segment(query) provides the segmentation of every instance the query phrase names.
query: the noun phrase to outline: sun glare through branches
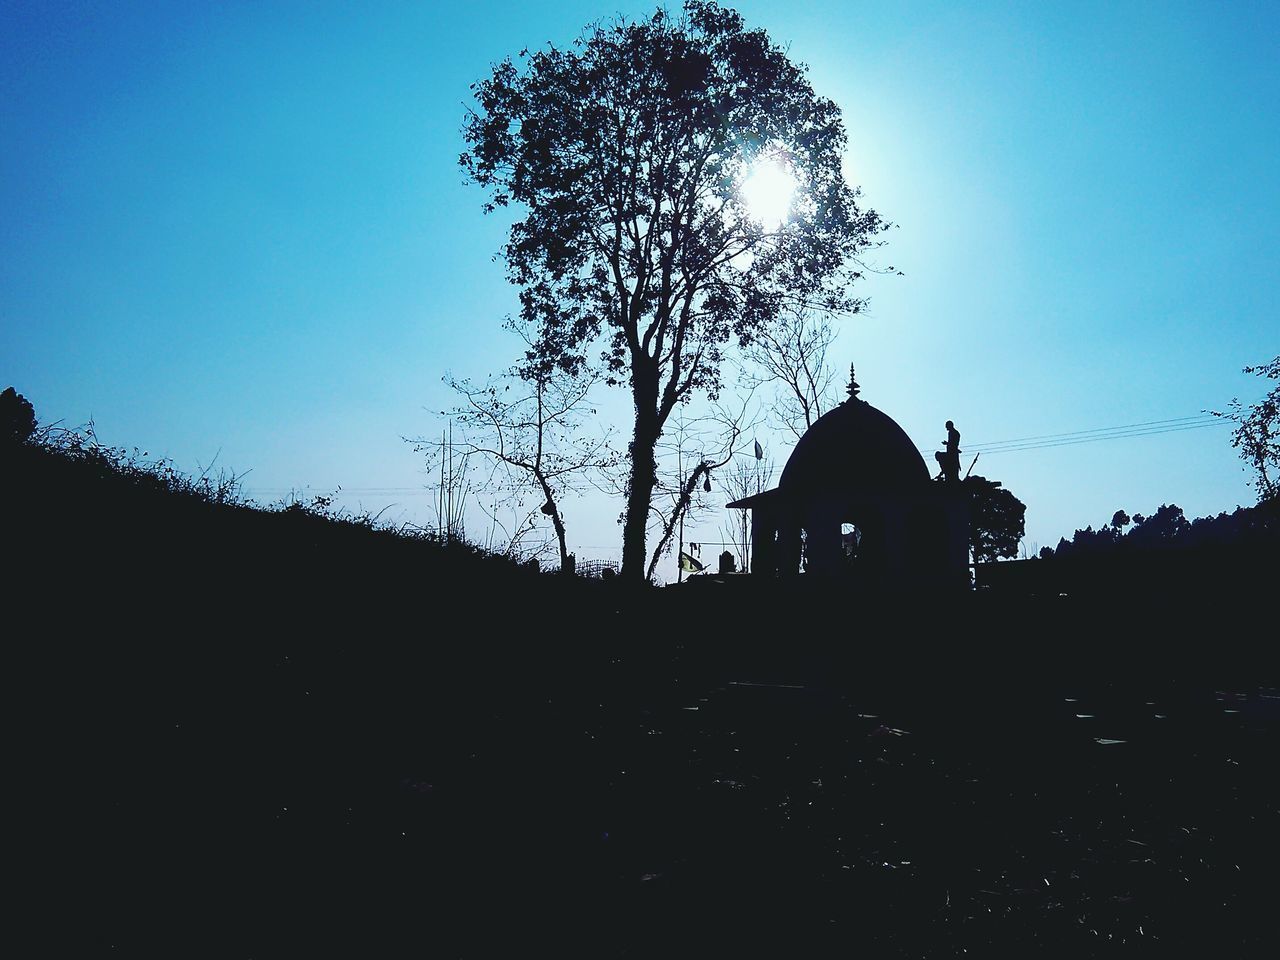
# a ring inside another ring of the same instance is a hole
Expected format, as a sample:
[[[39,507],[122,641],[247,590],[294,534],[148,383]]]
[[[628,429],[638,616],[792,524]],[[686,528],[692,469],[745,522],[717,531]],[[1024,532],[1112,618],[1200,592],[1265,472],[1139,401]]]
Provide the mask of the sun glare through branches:
[[[798,186],[796,177],[784,160],[775,154],[770,153],[761,156],[752,166],[741,187],[741,194],[750,216],[766,230],[775,230],[781,227],[791,212],[792,201]]]

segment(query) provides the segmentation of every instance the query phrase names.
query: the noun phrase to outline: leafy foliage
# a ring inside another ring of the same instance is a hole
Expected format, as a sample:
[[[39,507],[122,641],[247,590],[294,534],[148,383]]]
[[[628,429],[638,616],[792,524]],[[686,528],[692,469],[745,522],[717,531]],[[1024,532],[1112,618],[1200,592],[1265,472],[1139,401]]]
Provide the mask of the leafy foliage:
[[[965,489],[970,493],[970,545],[975,562],[980,563],[1015,557],[1025,532],[1025,504],[999,483],[974,474],[963,481]]]
[[[17,443],[26,443],[36,431],[37,423],[32,404],[11,386],[0,393],[0,444]]]
[[[859,207],[858,192],[845,181],[840,161],[847,137],[836,104],[815,94],[804,73],[761,30],[748,31],[738,13],[701,0],[689,0],[680,19],[659,8],[647,20],[593,26],[567,50],[551,46],[504,61],[473,88],[477,105],[465,119],[462,167],[488,193],[487,212],[516,203],[526,212],[511,228],[504,252],[510,278],[520,288],[521,320],[531,332],[525,370],[577,372],[589,361],[590,347],[601,340],[608,381],[631,389],[636,410],[624,535],[623,576],[639,579],[644,576],[645,533],[655,481],[655,446],[674,407],[699,390],[715,398],[726,348],[751,345],[786,306],[852,312],[862,304],[848,290],[862,270],[858,258],[887,226],[874,211]],[[800,184],[789,218],[777,228],[754,220],[740,190],[754,163],[764,157],[785,166]]]

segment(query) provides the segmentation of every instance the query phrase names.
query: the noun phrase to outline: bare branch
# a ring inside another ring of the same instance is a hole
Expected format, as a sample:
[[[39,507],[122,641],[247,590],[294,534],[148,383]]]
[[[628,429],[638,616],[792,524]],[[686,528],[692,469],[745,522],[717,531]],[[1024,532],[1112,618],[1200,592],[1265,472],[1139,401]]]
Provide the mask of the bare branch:
[[[542,375],[530,380],[510,375],[487,380],[483,385],[446,376],[445,381],[464,401],[444,415],[460,429],[449,441],[449,450],[462,456],[464,465],[477,456],[490,465],[488,477],[479,488],[522,518],[513,526],[508,548],[512,550],[531,535],[544,515],[554,528],[563,571],[571,565],[561,504],[566,493],[578,493],[597,482],[596,474],[611,470],[619,460],[606,430],[595,436],[583,430],[585,419],[596,412],[589,405],[589,392],[599,378],[589,372],[576,378]],[[414,449],[430,453],[433,442],[418,439]],[[525,496],[536,493],[539,506],[526,509]],[[485,511],[493,524],[495,509]]]
[[[827,315],[806,311],[788,311],[783,314],[775,327],[762,332],[754,343],[744,353],[751,366],[745,373],[747,382],[754,385],[773,384],[777,391],[777,401],[773,413],[775,423],[799,438],[818,418],[835,404],[834,394],[835,376],[827,361],[828,352],[835,335]]]

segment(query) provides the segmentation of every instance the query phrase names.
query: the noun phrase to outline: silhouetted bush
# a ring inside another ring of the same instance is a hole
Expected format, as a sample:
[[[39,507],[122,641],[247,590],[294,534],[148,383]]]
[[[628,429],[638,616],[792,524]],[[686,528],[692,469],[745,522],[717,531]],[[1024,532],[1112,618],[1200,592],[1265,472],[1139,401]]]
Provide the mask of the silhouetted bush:
[[[37,424],[32,404],[11,386],[0,393],[0,444],[19,444],[27,442],[35,432]]]

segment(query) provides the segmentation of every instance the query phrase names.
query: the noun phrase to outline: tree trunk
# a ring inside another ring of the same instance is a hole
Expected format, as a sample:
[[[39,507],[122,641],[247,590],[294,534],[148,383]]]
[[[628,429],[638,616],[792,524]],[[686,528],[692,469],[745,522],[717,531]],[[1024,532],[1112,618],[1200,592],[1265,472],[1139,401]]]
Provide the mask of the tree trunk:
[[[555,531],[557,535],[560,555],[560,569],[562,573],[568,573],[570,564],[564,524],[557,508],[553,507],[552,520]]]
[[[544,476],[539,472],[535,475],[546,498],[542,512],[550,517],[557,537],[560,556],[560,571],[567,574],[569,566],[566,530],[556,502],[554,492]]]
[[[631,465],[627,488],[627,500],[623,534],[623,555],[620,576],[623,581],[636,584],[646,582],[646,532],[653,490],[656,484],[656,463],[655,448],[661,430],[657,414],[658,374],[656,364],[641,366],[633,364],[632,377],[633,398],[635,403],[635,422],[633,438],[629,449]]]

